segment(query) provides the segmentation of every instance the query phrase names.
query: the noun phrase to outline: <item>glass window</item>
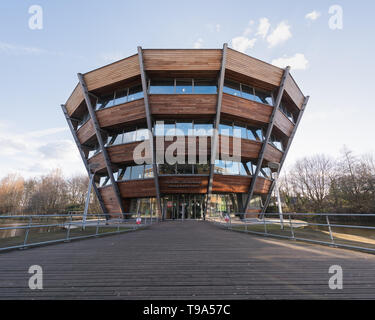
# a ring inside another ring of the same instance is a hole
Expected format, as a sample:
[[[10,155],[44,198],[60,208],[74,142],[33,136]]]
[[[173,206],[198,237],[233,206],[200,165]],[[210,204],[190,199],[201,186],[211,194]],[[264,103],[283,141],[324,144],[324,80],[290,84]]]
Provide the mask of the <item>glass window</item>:
[[[256,101],[266,104],[271,105],[273,105],[272,97],[270,93],[266,93],[258,90],[256,88],[255,92],[256,96]]]
[[[190,164],[177,164],[177,174],[192,174],[193,172],[192,165]]]
[[[247,139],[247,132],[246,127],[234,125],[234,137],[245,139]]]
[[[176,132],[175,134],[175,123],[166,124],[165,122],[164,127],[164,135],[167,136],[175,136]]]
[[[242,175],[246,175],[244,176],[248,175],[243,163],[241,161],[239,164],[239,174]]]
[[[194,169],[194,174],[208,174],[209,172],[209,164],[195,164],[193,165]]]
[[[149,165],[145,165],[144,176],[146,178],[154,177],[153,176],[153,167],[150,163]]]
[[[112,94],[106,95],[98,100],[96,107],[97,110],[113,106],[114,104],[115,99],[114,98],[114,93],[110,93]]]
[[[226,93],[237,96],[241,97],[240,85],[241,84],[237,83],[231,81],[225,80],[224,85],[223,92]]]
[[[174,94],[175,92],[174,83],[174,79],[166,79],[162,80],[151,80],[150,85],[150,94]]]
[[[222,124],[222,122],[219,126],[219,133],[220,135],[233,136],[233,129],[232,125],[226,124]]]
[[[104,177],[100,177],[100,181],[99,183],[100,187],[102,187],[110,184],[110,180],[108,176],[102,176]]]
[[[256,97],[254,93],[254,88],[253,88],[249,86],[241,84],[242,90],[242,97],[251,100],[256,101]]]
[[[114,145],[123,143],[123,134],[121,133],[122,134],[118,134],[114,140],[113,145],[114,143]]]
[[[155,123],[154,132],[155,136],[164,136],[164,123],[162,122],[157,122]]]
[[[246,163],[246,166],[251,176],[252,175],[253,175],[254,172],[252,162],[250,161]]]
[[[194,94],[216,94],[217,92],[217,86],[215,81],[213,80],[195,80],[194,78]]]
[[[149,139],[149,134],[148,129],[137,129],[136,134],[136,141],[143,141]]]
[[[132,180],[137,179],[143,179],[144,170],[144,166],[143,165],[140,165],[136,166],[132,166],[131,174],[131,178]]]
[[[144,97],[142,87],[141,85],[139,85],[129,88],[129,92],[128,99],[129,102],[132,101],[143,98]]]
[[[215,161],[214,168],[214,173],[219,174],[225,174],[225,161],[216,159]]]
[[[119,104],[126,103],[127,101],[127,97],[128,89],[123,89],[125,90],[117,90],[115,93],[115,100],[114,104],[118,105]]]
[[[134,129],[134,131],[127,132],[123,134],[124,138],[123,139],[123,143],[127,143],[136,141],[136,133],[137,133]]]
[[[163,163],[165,164],[160,164],[159,167],[159,173],[162,174],[175,174],[176,172],[176,165],[169,165],[171,164]]]
[[[126,180],[130,180],[131,174],[131,166],[127,167],[126,167],[124,171],[123,178],[121,179]]]
[[[192,92],[192,79],[184,80],[176,79],[176,93],[179,94],[191,94]]]
[[[211,124],[200,124],[194,123],[194,135],[197,136],[211,136],[213,132],[213,125]]]
[[[188,136],[189,134],[192,135],[193,133],[193,124],[190,122],[177,122],[176,125],[176,135],[181,135]]]
[[[238,175],[239,173],[239,164],[238,162],[230,161],[225,161],[226,167],[225,173],[229,175]]]

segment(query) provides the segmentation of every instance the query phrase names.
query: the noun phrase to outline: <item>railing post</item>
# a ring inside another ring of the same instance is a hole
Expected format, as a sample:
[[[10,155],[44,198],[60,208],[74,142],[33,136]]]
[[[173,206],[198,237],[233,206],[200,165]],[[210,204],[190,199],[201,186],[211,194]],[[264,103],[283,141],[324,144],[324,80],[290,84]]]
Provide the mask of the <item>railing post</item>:
[[[72,214],[70,211],[70,217],[67,230],[66,241],[69,241],[70,233],[71,226],[72,220]]]
[[[25,233],[25,236],[23,246],[25,247],[27,242],[30,228],[32,224],[32,216],[30,216],[29,221],[28,227]]]
[[[244,213],[245,225],[245,232],[248,233],[248,228],[246,218],[246,213]]]
[[[265,217],[266,213],[263,213],[262,215],[264,226],[264,233],[266,236],[267,232],[268,234],[267,229]]]
[[[332,244],[336,244],[334,242],[334,240],[330,224],[329,219],[327,214],[326,216],[326,220],[329,231],[330,237]]]
[[[98,236],[99,225],[100,219],[100,214],[99,216],[98,214],[97,219],[96,234],[94,235]]]
[[[292,222],[290,213],[289,215],[289,219],[290,227],[293,240],[294,239],[295,239],[294,231]]]

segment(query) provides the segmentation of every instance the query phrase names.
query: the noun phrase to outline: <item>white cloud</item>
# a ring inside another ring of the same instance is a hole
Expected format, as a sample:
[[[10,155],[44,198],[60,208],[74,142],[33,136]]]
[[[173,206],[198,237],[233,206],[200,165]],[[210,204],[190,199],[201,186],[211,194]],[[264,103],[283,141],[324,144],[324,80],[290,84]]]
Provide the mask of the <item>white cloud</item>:
[[[262,18],[259,20],[259,24],[258,29],[256,35],[258,35],[262,37],[263,38],[265,38],[269,30],[270,26],[269,20],[266,18]]]
[[[71,175],[77,173],[84,173],[84,167],[77,148],[73,141],[65,138],[61,138],[60,133],[69,130],[66,128],[52,128],[41,130],[19,133],[12,132],[12,126],[9,125],[5,126],[0,126],[0,178],[9,173],[18,173],[26,177],[31,177],[37,175],[43,174],[52,169],[61,168],[65,175]]]
[[[257,39],[253,38],[254,39],[250,39],[244,36],[239,36],[232,39],[232,48],[236,50],[244,53],[249,49],[253,48]]]
[[[3,53],[14,55],[38,55],[46,53],[49,53],[45,50],[40,48],[34,47],[32,47],[20,46],[8,43],[2,42],[0,42],[0,52]]]
[[[305,18],[313,21],[317,19],[321,16],[321,13],[317,11],[316,12],[315,10],[305,15]]]
[[[282,43],[292,37],[291,31],[290,30],[291,26],[285,21],[281,21],[277,26],[268,36],[267,39],[268,44],[269,42],[269,47],[273,47]]]
[[[290,57],[286,57],[286,56],[276,59],[272,60],[272,64],[282,68],[286,68],[285,67],[290,65],[291,69],[298,70],[303,70],[307,69],[308,65],[308,61],[305,57],[304,54],[298,53],[297,52],[294,56]]]
[[[196,49],[202,48],[203,44],[203,39],[201,38],[199,38],[194,42],[193,47]]]
[[[220,24],[216,24],[215,29],[216,27],[216,32],[220,32],[221,28]]]

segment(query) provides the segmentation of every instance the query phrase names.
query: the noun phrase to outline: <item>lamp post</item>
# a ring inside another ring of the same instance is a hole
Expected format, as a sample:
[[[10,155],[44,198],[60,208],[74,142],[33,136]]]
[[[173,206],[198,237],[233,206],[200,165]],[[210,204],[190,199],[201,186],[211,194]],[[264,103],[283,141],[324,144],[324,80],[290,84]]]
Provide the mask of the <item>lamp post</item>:
[[[281,229],[284,229],[283,220],[283,215],[281,201],[280,197],[279,186],[278,182],[279,174],[280,163],[274,162],[269,162],[268,165],[270,169],[272,169],[276,170],[276,171],[272,173],[273,178],[275,182],[275,191],[277,199],[279,214],[280,219],[280,223]]]

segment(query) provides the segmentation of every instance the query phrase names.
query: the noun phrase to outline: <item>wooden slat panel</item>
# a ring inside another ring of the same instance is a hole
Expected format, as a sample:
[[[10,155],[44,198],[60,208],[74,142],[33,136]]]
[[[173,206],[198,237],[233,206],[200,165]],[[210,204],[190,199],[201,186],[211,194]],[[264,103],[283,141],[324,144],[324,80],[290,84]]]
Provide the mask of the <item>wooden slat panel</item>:
[[[204,49],[196,50],[183,50],[177,49],[169,50],[145,49],[143,52],[145,71],[158,70],[220,70],[221,63],[222,51],[217,49],[211,50]]]
[[[281,160],[281,158],[283,153],[281,151],[269,144],[266,147],[264,155],[264,159],[265,161],[274,162],[278,162],[278,164]]]
[[[103,199],[104,204],[106,208],[109,213],[120,213],[121,211],[119,206],[112,186],[107,186],[98,189]]]
[[[88,162],[90,164],[95,165],[95,171],[100,171],[104,169],[106,169],[106,165],[105,160],[101,152],[97,154],[89,159]]]
[[[173,94],[171,95],[150,95],[150,103],[151,111],[152,115],[156,116],[167,115],[179,116],[183,115],[194,116],[194,118],[198,118],[204,116],[212,116],[216,113],[217,94],[210,95],[206,94],[196,95],[198,94],[190,95],[178,95]]]
[[[84,125],[78,129],[77,134],[79,140],[81,144],[83,144],[87,141],[95,136],[95,131],[94,129],[92,120],[90,118]]]
[[[176,175],[174,176],[159,176],[160,191],[165,194],[178,193],[196,193],[194,194],[201,193],[206,193],[207,191],[208,180],[208,176],[182,176]]]
[[[234,120],[236,119],[247,122],[261,125],[269,122],[273,107],[245,99],[224,93],[223,95],[222,108],[221,112],[224,117],[229,118]]]
[[[264,62],[248,56],[244,54],[228,48],[226,67],[227,69],[259,80],[270,84],[276,86],[280,85],[281,78],[283,73],[283,69],[271,65]]]
[[[138,100],[116,106],[100,110],[96,112],[99,123],[102,128],[114,126],[124,124],[130,124],[141,120],[146,118],[144,103],[143,99]]]
[[[111,146],[107,148],[108,152],[110,158],[112,163],[121,164],[134,164],[134,151],[136,147],[142,143],[143,142],[133,142],[131,143],[123,144]],[[143,143],[149,144],[148,140],[144,142]]]
[[[274,125],[283,133],[288,137],[290,137],[294,127],[294,124],[279,110],[277,110],[275,116],[275,121]]]
[[[79,85],[77,83],[77,85],[68,99],[65,105],[67,109],[68,114],[70,117],[83,101],[84,99],[84,97],[82,91]]]
[[[241,159],[245,160],[254,159],[258,158],[261,146],[261,142],[244,139],[240,139],[241,141]],[[234,156],[233,155],[233,146],[234,138],[232,137],[225,136],[219,135],[219,142],[218,149],[219,147],[220,156],[227,155],[230,157]],[[237,156],[239,151],[239,150],[235,152]],[[225,147],[225,144],[228,144],[228,147]],[[240,138],[236,138],[234,139],[238,139]]]
[[[286,79],[285,86],[285,90],[286,92],[300,110],[301,108],[305,98],[303,94],[290,74],[289,74],[287,78]]]
[[[247,193],[249,188],[250,183],[252,178],[248,176],[241,176],[235,175],[237,176],[226,175],[214,174],[213,187],[212,192],[225,193]],[[271,181],[258,176],[255,186],[255,193],[260,194],[266,194],[268,191],[271,184]]]
[[[135,180],[124,181],[118,182],[119,189],[120,191],[121,197],[125,198],[148,197],[155,197],[156,195],[156,191],[155,187],[154,180],[153,178],[149,179]]]
[[[140,75],[140,70],[139,65],[138,56],[137,54],[121,60],[100,68],[87,73],[84,76],[89,92],[98,88],[103,87],[114,84],[121,81]]]

